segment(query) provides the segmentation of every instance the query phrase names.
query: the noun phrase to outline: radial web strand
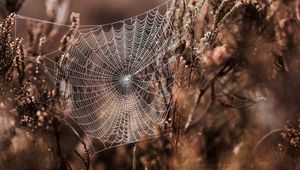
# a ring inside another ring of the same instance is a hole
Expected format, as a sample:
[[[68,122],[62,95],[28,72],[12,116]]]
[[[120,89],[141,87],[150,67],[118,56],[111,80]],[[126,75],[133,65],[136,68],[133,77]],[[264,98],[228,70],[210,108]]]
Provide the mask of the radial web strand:
[[[62,60],[53,68],[46,68],[52,72],[52,76],[60,85],[62,99],[66,104],[66,112],[83,131],[88,136],[93,140],[100,141],[100,145],[105,149],[120,145],[131,143],[144,139],[153,137],[159,134],[158,128],[164,125],[166,116],[169,112],[171,108],[172,93],[169,91],[174,83],[173,77],[174,71],[165,57],[167,52],[171,47],[172,41],[177,38],[178,32],[173,29],[171,22],[174,11],[171,6],[171,2],[168,1],[140,15],[110,24],[100,25],[76,30],[73,37],[63,50],[60,51]],[[56,62],[48,57],[45,62]],[[171,32],[171,35],[166,34],[166,31]],[[101,149],[95,149],[96,152]]]

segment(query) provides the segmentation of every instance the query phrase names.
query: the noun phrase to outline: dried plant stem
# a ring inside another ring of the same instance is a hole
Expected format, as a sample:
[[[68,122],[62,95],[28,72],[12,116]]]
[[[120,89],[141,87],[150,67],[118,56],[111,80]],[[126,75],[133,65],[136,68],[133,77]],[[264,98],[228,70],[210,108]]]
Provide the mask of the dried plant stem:
[[[270,136],[275,133],[284,131],[281,129],[274,129],[268,133],[261,138],[256,144],[254,148],[252,153],[256,153],[257,150],[261,143],[265,140]]]
[[[196,99],[195,106],[193,110],[189,115],[188,120],[185,125],[184,131],[186,131],[189,129],[192,122],[192,119],[196,112],[200,103],[202,98],[208,89],[211,88],[211,99],[210,103],[209,103],[201,116],[195,121],[194,125],[201,121],[204,116],[209,110],[213,104],[215,99],[214,85],[216,80],[221,77],[227,74],[235,65],[235,63],[231,61],[228,61],[212,79],[209,80],[205,85],[200,87],[200,92]]]
[[[136,153],[137,147],[135,143],[133,150],[132,164],[132,170],[136,170],[136,160],[137,162],[136,157],[137,159]]]
[[[54,131],[55,138],[56,144],[56,155],[58,159],[58,165],[57,169],[58,168],[61,170],[67,170],[67,165],[62,152],[61,150],[60,141],[60,133],[58,129],[58,126],[55,126]]]
[[[81,155],[78,151],[74,149],[75,154],[81,159],[84,164],[85,168],[85,170],[89,170],[91,166],[91,160],[89,154],[89,150],[86,143],[82,138],[81,140],[81,144],[83,145],[84,149],[84,155]]]

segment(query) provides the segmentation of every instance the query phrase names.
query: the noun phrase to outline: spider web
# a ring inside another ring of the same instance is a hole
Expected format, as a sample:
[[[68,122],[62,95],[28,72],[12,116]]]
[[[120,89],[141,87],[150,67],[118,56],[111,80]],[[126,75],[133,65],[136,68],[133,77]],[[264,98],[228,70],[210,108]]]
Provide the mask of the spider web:
[[[140,15],[127,19],[109,24],[94,26],[90,28],[78,29],[72,38],[66,45],[64,50],[60,50],[61,56],[61,60],[53,69],[46,66],[55,81],[60,84],[61,96],[67,106],[65,111],[76,123],[84,132],[88,136],[94,140],[100,141],[102,149],[94,149],[96,152],[116,146],[136,142],[140,140],[157,136],[160,132],[160,128],[164,126],[166,117],[171,108],[172,102],[172,97],[171,88],[174,83],[174,70],[169,63],[169,59],[165,58],[166,54],[172,46],[170,45],[174,39],[178,38],[178,33],[172,26],[171,21],[174,11],[170,0]],[[56,62],[49,57],[46,57],[47,62]],[[172,35],[167,35],[165,31],[172,32]]]

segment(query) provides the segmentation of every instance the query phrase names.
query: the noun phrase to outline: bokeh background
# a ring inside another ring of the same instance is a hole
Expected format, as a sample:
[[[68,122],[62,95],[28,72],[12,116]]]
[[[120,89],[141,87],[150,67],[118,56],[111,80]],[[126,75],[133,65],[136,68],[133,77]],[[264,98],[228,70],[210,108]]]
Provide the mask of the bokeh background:
[[[195,0],[190,0],[185,3],[181,2],[174,23],[180,27],[188,25],[184,38],[178,40],[181,45],[175,50],[187,71],[183,73],[187,78],[180,81],[182,86],[174,88],[174,92],[178,96],[171,121],[173,132],[167,136],[109,149],[96,155],[90,152],[91,168],[96,170],[133,169],[184,169],[188,170],[209,169],[233,170],[256,169],[277,169],[296,170],[300,169],[300,94],[300,60],[299,56],[300,24],[300,0],[246,0],[236,1],[206,0],[200,10],[201,3]],[[38,56],[40,39],[38,37],[30,45],[28,32],[38,33],[38,26],[29,26],[25,23],[18,29],[24,37],[25,64],[24,71],[26,76],[21,82],[22,86],[14,82],[7,81],[1,69],[0,128],[0,169],[86,169],[87,157],[84,146],[70,128],[62,123],[49,132],[42,127],[28,128],[28,124],[18,123],[25,117],[51,117],[51,112],[41,112],[35,101],[42,100],[40,91],[53,88],[53,84],[41,86],[38,80],[47,79],[43,75],[35,74],[36,64],[28,58]],[[72,12],[80,13],[80,24],[103,24],[134,16],[154,7],[162,2],[154,0],[90,0],[86,1],[74,0],[27,0],[23,2],[16,0],[1,0],[0,7],[2,21],[11,12],[16,12],[20,15],[47,20],[63,24],[70,24],[70,16]],[[9,47],[4,48],[8,40],[3,35],[9,34],[6,27],[1,27],[1,58],[9,51]],[[19,95],[19,86],[24,91],[29,90],[29,95],[16,101],[20,106],[16,110],[15,98],[6,97]],[[207,41],[205,50],[201,49],[204,38],[210,30],[217,35]],[[60,45],[61,34],[56,34],[50,42],[56,46]],[[31,80],[31,85],[23,87],[27,80]],[[20,8],[10,7],[20,3]],[[7,95],[5,91],[14,91]],[[36,81],[32,81],[34,77],[38,77]],[[75,153],[74,149],[78,152],[81,157]],[[51,31],[46,36],[51,37]],[[2,65],[6,60],[0,60]],[[35,100],[28,100],[33,96]],[[201,53],[196,53],[199,48]]]

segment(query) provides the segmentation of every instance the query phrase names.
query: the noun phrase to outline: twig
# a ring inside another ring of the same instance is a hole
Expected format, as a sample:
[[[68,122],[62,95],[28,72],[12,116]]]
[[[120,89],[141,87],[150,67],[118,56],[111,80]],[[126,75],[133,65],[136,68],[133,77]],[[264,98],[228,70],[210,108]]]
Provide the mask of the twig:
[[[56,143],[56,154],[59,160],[59,166],[60,170],[67,170],[67,168],[66,163],[61,150],[60,143],[60,134],[58,128],[59,125],[56,125],[54,128],[54,132]]]
[[[271,131],[262,137],[256,144],[254,148],[252,153],[254,154],[257,150],[259,145],[268,137],[273,134],[277,132],[280,132],[284,130],[281,129],[275,129]]]
[[[137,147],[135,143],[133,150],[132,164],[132,170],[136,170],[136,153]]]
[[[86,143],[82,138],[81,141],[81,142],[84,148],[84,156],[81,155],[78,151],[74,149],[75,154],[81,159],[85,166],[85,169],[88,170],[89,170],[89,169],[91,165],[90,157],[89,154],[89,150]]]
[[[213,86],[215,82],[218,78],[223,76],[227,74],[235,65],[235,63],[230,60],[228,62],[224,64],[224,65],[216,75],[203,86],[200,88],[200,92],[196,100],[194,109],[190,114],[188,118],[188,120],[185,125],[184,131],[187,131],[191,124],[193,115],[195,115],[196,111],[198,107],[197,107],[200,103],[201,100],[205,93],[208,89],[208,88]],[[211,102],[208,106],[204,111],[203,115],[195,122],[197,122],[201,121],[202,119],[209,109],[209,108],[213,103],[215,101],[211,101]],[[214,95],[214,89],[212,89],[211,94],[212,95]],[[212,100],[214,100],[214,97],[212,97]],[[195,124],[197,123],[193,123]]]

